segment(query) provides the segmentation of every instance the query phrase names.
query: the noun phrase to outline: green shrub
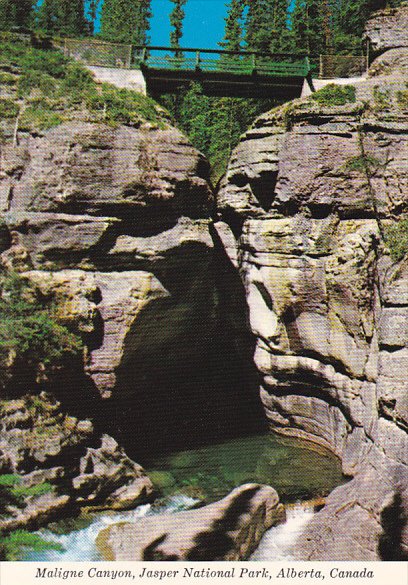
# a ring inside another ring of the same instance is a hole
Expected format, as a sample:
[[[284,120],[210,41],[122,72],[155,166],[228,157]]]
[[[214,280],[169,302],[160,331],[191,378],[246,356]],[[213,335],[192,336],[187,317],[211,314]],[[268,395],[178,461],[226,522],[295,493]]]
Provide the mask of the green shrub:
[[[0,537],[0,549],[3,560],[15,561],[20,559],[25,550],[29,549],[35,551],[52,550],[64,550],[61,544],[54,542],[48,541],[38,534],[32,533],[22,530],[15,530],[9,535]]]
[[[51,97],[57,94],[58,90],[58,84],[55,78],[46,73],[34,71],[28,71],[21,75],[18,82],[18,94],[20,98],[29,95],[33,90],[37,90],[41,94]]]
[[[8,99],[0,99],[0,120],[3,118],[15,118],[18,114],[19,112],[19,108],[18,104],[16,104],[14,100]]]
[[[86,105],[91,111],[100,113],[107,122],[114,122],[128,124],[139,124],[146,120],[153,122],[160,123],[161,116],[157,108],[156,104],[152,99],[130,90],[124,89],[120,89],[108,84],[102,84],[100,92],[89,92],[87,95]]]
[[[60,324],[55,316],[55,309],[51,304],[46,304],[39,298],[36,290],[27,281],[17,274],[12,273],[0,278],[0,360],[6,364],[12,354],[14,367],[23,366],[25,377],[31,373],[34,378],[41,371],[46,373],[61,364],[64,359],[68,356],[78,355],[83,347],[80,338],[68,330],[65,326]],[[0,378],[6,374],[5,370],[0,370]]]
[[[52,110],[46,108],[42,105],[38,106],[30,106],[24,110],[19,123],[19,129],[27,131],[46,130],[59,125],[63,120],[63,116]]]
[[[22,484],[22,477],[17,474],[4,474],[0,476],[0,486],[8,489],[11,495],[18,500],[31,496],[38,496],[50,493],[53,489],[52,485],[47,482],[45,482],[31,486],[26,486]]]
[[[0,62],[18,68],[20,72],[18,83],[18,97],[25,100],[28,106],[21,117],[18,129],[25,131],[46,130],[61,123],[65,118],[64,112],[73,108],[86,106],[98,121],[102,120],[112,124],[123,123],[137,126],[146,121],[153,123],[158,126],[163,126],[165,117],[162,111],[152,99],[130,90],[120,89],[108,84],[97,85],[92,75],[85,67],[66,58],[60,51],[37,49],[14,43],[0,42]],[[0,118],[12,118],[18,116],[19,108],[12,100],[0,100]],[[4,83],[12,82],[8,76]],[[33,96],[38,101],[34,104],[32,100]]]
[[[6,72],[0,71],[0,85],[13,85],[15,84],[17,80],[16,76]]]
[[[355,87],[351,85],[342,86],[333,84],[329,84],[311,95],[311,99],[323,106],[339,106],[344,105],[347,103],[355,103],[356,99],[356,94]]]
[[[368,171],[372,171],[379,167],[380,161],[374,157],[367,155],[360,155],[349,158],[344,165],[345,170],[349,171],[364,172]]]
[[[15,474],[2,474],[4,475],[0,475],[0,486],[7,487],[13,487],[21,482],[21,478],[19,475]]]
[[[408,219],[400,219],[398,222],[386,227],[384,235],[385,237],[385,242],[389,250],[392,259],[396,262],[402,260],[408,252]]]
[[[376,110],[385,110],[389,109],[392,105],[392,103],[389,90],[382,88],[376,85],[373,90],[374,108]]]
[[[406,90],[402,90],[397,92],[396,97],[397,95],[397,102],[400,108],[403,109],[408,109],[408,89]]]

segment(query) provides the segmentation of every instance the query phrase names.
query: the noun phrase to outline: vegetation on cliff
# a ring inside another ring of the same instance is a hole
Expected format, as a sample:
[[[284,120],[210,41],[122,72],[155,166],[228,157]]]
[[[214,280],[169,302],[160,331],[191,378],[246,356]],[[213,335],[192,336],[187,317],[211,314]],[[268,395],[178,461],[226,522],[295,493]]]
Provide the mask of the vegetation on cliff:
[[[43,299],[40,299],[36,290],[27,280],[14,273],[11,273],[0,277],[0,386],[7,386],[9,380],[12,375],[30,388],[31,383],[40,381],[48,376],[53,370],[61,365],[67,357],[78,355],[82,350],[82,344],[80,338],[59,322],[54,307]]]
[[[90,72],[79,64],[68,59],[59,51],[35,48],[22,43],[2,41],[0,45],[0,83],[6,90],[0,98],[0,122],[5,119],[15,121],[17,131],[40,131],[49,129],[67,120],[75,118],[111,124],[121,123],[136,126],[146,122],[163,127],[167,114],[150,98],[129,90],[117,88],[109,84],[97,84]]]

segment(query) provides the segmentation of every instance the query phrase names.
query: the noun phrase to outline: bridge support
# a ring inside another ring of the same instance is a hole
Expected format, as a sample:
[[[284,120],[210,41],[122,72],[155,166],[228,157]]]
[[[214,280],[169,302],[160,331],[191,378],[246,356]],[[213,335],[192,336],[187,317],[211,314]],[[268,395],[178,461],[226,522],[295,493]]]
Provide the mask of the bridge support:
[[[129,89],[145,95],[147,95],[146,81],[142,72],[140,69],[125,69],[97,66],[85,65],[85,66],[94,76],[96,80],[102,83],[104,82],[112,84],[120,88]]]

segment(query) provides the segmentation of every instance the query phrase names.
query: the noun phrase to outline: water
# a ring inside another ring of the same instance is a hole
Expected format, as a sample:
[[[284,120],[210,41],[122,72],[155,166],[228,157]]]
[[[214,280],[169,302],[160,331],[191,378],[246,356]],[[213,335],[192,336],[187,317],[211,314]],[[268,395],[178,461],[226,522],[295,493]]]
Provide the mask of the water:
[[[42,529],[39,533],[48,541],[55,542],[63,547],[63,551],[51,550],[27,553],[23,560],[30,561],[93,561],[102,560],[95,543],[97,537],[100,531],[110,525],[120,522],[134,522],[143,517],[164,512],[171,513],[192,508],[197,504],[197,500],[182,495],[169,498],[163,506],[142,505],[133,510],[117,513],[110,512],[97,514],[92,514],[87,517],[81,516],[75,519],[65,520],[51,524],[48,529]],[[78,529],[78,524],[84,526]]]
[[[210,502],[222,498],[236,486],[250,482],[272,485],[278,492],[283,502],[295,502],[299,500],[308,500],[327,495],[332,489],[343,481],[340,461],[326,450],[307,442],[291,438],[286,438],[273,434],[267,434],[234,439],[222,443],[165,455],[142,463],[153,482],[166,495],[181,493]]]
[[[315,514],[313,504],[303,503],[299,503],[286,507],[286,514],[287,518],[285,523],[271,528],[263,536],[257,549],[251,556],[249,560],[254,561],[290,561],[295,559],[294,554],[294,549],[297,537],[301,534]]]
[[[330,452],[299,440],[284,438],[274,435],[260,435],[231,440],[218,444],[169,454],[142,462],[157,489],[162,494],[160,498],[152,504],[143,505],[132,511],[95,513],[57,522],[40,531],[45,538],[63,546],[64,551],[50,550],[27,554],[23,560],[49,561],[101,560],[95,544],[98,533],[108,525],[120,522],[136,522],[140,518],[151,514],[170,513],[191,508],[200,503],[208,503],[222,498],[236,486],[249,482],[254,482],[272,485],[278,492],[282,502],[292,504],[287,507],[287,522],[271,529],[266,533],[251,560],[291,560],[291,548],[297,536],[313,515],[313,506],[303,503],[294,503],[327,495],[333,488],[343,482],[340,463]]]

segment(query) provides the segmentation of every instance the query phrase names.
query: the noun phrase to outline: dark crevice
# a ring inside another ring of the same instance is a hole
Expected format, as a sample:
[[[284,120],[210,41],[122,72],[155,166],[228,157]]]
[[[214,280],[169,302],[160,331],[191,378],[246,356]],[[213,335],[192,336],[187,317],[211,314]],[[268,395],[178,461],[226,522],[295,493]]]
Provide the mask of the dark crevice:
[[[407,525],[408,520],[406,512],[403,505],[401,495],[396,493],[391,502],[381,513],[381,524],[383,532],[380,537],[378,547],[378,552],[381,560],[388,561],[408,561],[408,555],[402,544],[403,540],[403,534]]]
[[[269,211],[272,206],[275,194],[275,188],[277,180],[278,171],[263,171],[255,178],[250,179],[249,183],[253,194],[264,211]]]

